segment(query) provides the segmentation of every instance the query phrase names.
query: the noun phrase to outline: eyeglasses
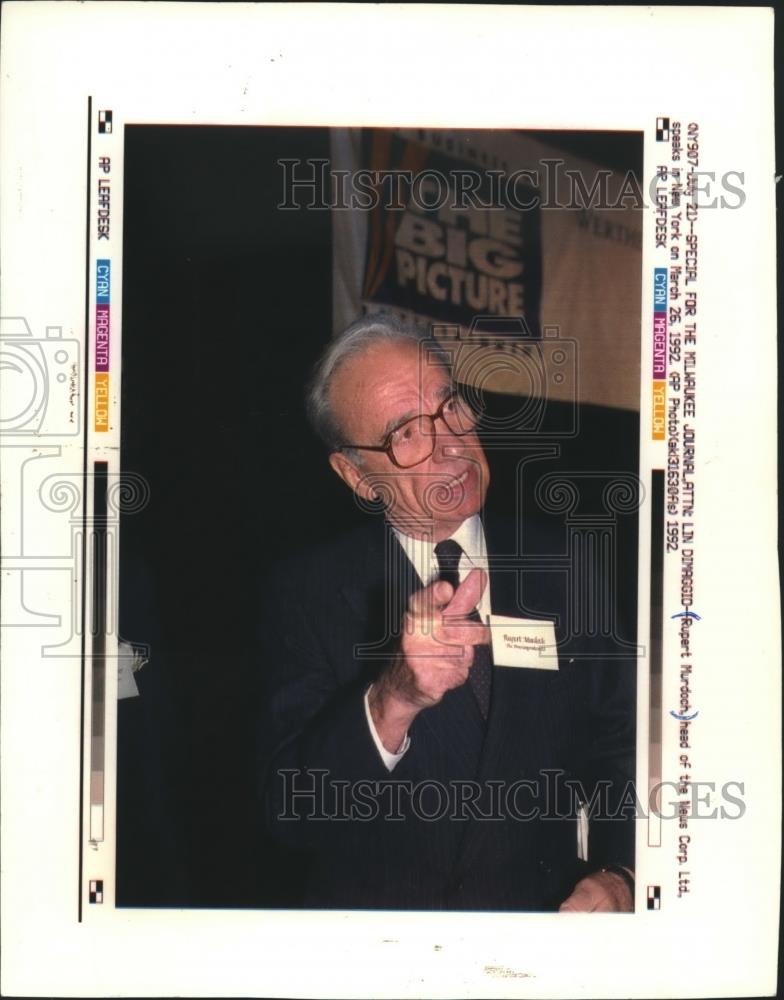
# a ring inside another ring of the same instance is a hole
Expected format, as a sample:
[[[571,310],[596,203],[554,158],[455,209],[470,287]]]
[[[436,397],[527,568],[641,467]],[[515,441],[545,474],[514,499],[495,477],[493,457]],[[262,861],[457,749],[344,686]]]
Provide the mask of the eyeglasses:
[[[447,396],[433,414],[423,414],[407,420],[388,434],[383,444],[374,446],[368,445],[346,444],[340,447],[341,451],[352,449],[385,452],[393,464],[400,468],[409,468],[423,462],[434,453],[436,435],[435,422],[441,419],[452,434],[462,437],[475,429],[480,415],[459,393],[454,392]]]

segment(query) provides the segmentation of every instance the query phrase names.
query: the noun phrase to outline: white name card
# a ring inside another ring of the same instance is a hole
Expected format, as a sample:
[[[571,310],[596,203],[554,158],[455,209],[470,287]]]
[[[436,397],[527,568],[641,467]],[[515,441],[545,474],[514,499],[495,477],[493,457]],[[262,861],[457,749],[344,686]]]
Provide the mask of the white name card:
[[[558,670],[558,660],[554,626],[553,622],[500,616],[491,614],[489,618],[492,640],[493,661],[496,666],[515,667],[550,670]]]

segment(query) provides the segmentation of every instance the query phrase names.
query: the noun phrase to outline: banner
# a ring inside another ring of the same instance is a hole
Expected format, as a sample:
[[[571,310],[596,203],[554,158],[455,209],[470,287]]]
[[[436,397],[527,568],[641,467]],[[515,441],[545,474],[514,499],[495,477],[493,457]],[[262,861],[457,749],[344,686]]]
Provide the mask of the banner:
[[[624,409],[639,410],[639,363],[637,343],[641,311],[641,265],[643,192],[639,178],[642,150],[641,134],[626,145],[636,151],[628,163],[606,168],[614,138],[612,133],[553,133],[549,142],[517,130],[452,131],[429,129],[333,129],[331,136],[333,263],[333,333],[364,313],[386,310],[425,324],[458,329],[474,346],[511,358],[511,364],[493,366],[492,390],[525,396],[532,392],[531,364],[518,362],[544,336],[561,342],[575,359],[580,401]],[[548,398],[574,402],[574,381],[548,378]],[[585,150],[595,150],[596,163],[586,159]]]
[[[509,205],[499,181],[504,172],[475,167],[466,171],[460,160],[385,130],[372,129],[363,134],[365,157],[379,194],[370,213],[362,291],[363,303],[384,305],[469,328],[475,315],[523,317],[531,330],[537,330],[541,284],[541,255],[538,208],[522,210]],[[534,191],[526,184],[522,203],[532,204]],[[383,197],[382,185],[386,186],[388,198]]]

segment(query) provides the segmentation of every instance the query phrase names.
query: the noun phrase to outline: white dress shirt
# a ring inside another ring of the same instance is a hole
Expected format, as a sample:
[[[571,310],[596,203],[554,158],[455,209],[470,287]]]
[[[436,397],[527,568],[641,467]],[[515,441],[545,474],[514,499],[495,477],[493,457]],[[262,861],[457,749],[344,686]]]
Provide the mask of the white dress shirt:
[[[488,571],[485,537],[480,517],[476,514],[463,522],[451,538],[461,546],[463,552],[458,569],[459,578],[461,583],[471,570],[478,567]],[[433,542],[408,536],[393,528],[397,538],[417,572],[423,585],[427,586],[438,577],[439,570]],[[407,733],[398,752],[392,753],[383,746],[373,723],[369,706],[369,687],[365,694],[365,710],[370,732],[382,760],[389,771],[393,770],[411,745]],[[489,577],[477,607],[482,620],[486,621],[491,609]]]

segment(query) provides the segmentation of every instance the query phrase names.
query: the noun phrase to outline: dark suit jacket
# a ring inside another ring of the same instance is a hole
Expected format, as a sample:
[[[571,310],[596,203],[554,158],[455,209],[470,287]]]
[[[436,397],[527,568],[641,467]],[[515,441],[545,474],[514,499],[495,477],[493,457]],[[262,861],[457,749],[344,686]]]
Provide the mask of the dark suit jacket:
[[[633,866],[633,825],[621,818],[592,821],[588,867],[577,860],[574,780],[588,798],[605,784],[607,807],[613,813],[634,770],[634,660],[608,657],[608,637],[565,638],[571,577],[561,565],[522,572],[515,526],[484,517],[494,613],[555,620],[559,642],[558,671],[494,667],[492,705],[485,730],[469,684],[447,693],[440,704],[421,712],[410,729],[411,747],[391,774],[383,764],[368,729],[363,698],[367,686],[385,666],[395,645],[406,600],[421,584],[393,534],[379,518],[345,538],[276,569],[267,581],[261,626],[264,715],[260,733],[261,791],[268,825],[274,836],[298,852],[307,869],[304,905],[356,908],[549,910],[557,908],[581,875],[611,861]],[[559,553],[564,544],[532,532],[542,553]]]

